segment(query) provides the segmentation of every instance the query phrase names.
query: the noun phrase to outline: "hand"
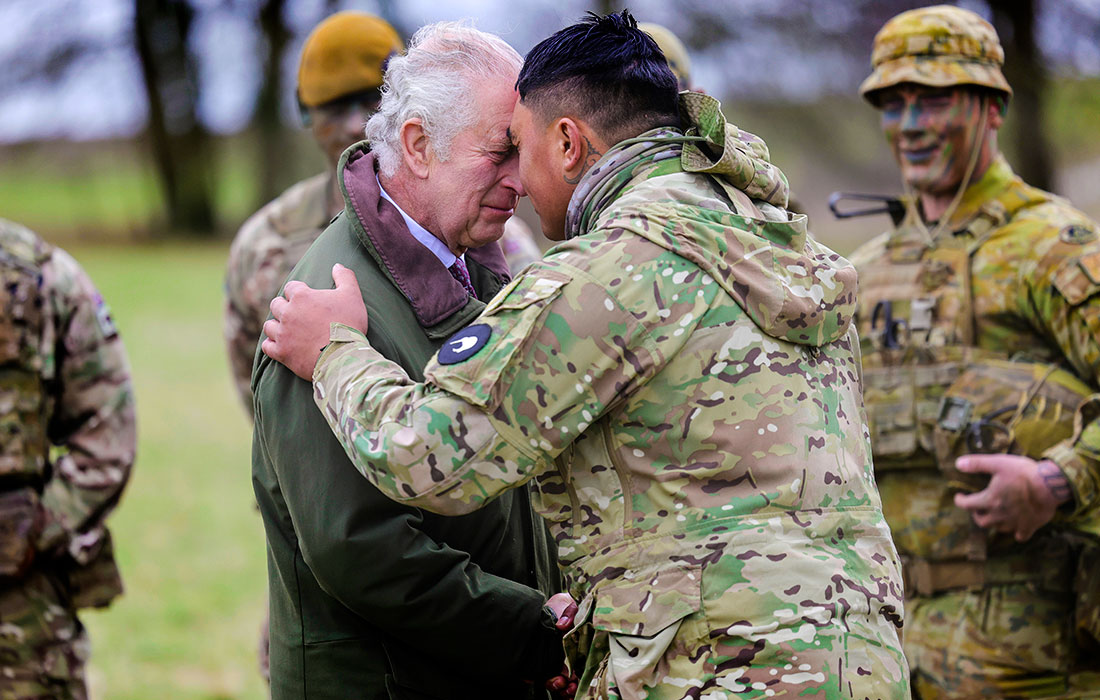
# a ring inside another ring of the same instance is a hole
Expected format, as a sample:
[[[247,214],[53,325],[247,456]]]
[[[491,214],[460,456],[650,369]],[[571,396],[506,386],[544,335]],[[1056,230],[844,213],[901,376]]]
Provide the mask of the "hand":
[[[955,462],[959,472],[991,474],[991,479],[986,489],[974,494],[956,494],[954,498],[955,505],[970,511],[974,521],[978,526],[999,532],[1014,533],[1016,540],[1022,542],[1029,540],[1037,530],[1051,520],[1060,504],[1069,500],[1071,493],[1065,476],[1057,466],[1046,460],[1039,462],[1024,456],[1003,454],[989,455],[964,455]]]
[[[270,305],[273,318],[264,323],[263,329],[266,336],[261,345],[262,351],[273,359],[285,365],[298,376],[309,381],[321,351],[329,343],[331,322],[339,322],[366,333],[368,326],[367,311],[354,271],[336,263],[332,271],[335,288],[326,290],[316,290],[299,281],[288,282],[284,288],[284,296],[274,298]]]
[[[545,604],[552,611],[555,617],[555,625],[558,630],[563,631],[567,631],[571,628],[578,609],[577,604],[569,594],[564,592],[552,595]]]
[[[560,631],[565,632],[571,629],[578,609],[577,604],[569,594],[563,592],[551,596],[546,603],[546,607],[550,608],[555,617],[555,626]],[[571,674],[564,664],[560,674],[547,680],[545,686],[554,697],[568,700],[574,697],[577,689],[577,677]]]
[[[578,683],[578,679],[575,675],[571,675],[564,664],[561,673],[547,680],[545,686],[548,691],[556,698],[560,698],[563,700],[569,700],[575,696]]]

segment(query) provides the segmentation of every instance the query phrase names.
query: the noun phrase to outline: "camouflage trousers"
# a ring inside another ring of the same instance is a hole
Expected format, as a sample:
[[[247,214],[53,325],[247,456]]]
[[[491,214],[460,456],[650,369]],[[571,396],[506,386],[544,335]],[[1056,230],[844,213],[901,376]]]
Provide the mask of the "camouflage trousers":
[[[83,627],[69,603],[68,596],[56,579],[41,572],[33,571],[19,582],[0,585],[0,700],[87,700],[84,671],[89,652],[88,641]]]
[[[795,633],[763,636],[775,637],[769,640],[728,636],[726,623],[716,630],[703,612],[694,613],[651,636],[624,635],[593,629],[590,623],[578,626],[566,636],[565,644],[571,667],[579,677],[577,700],[725,700],[729,698],[880,698],[886,700],[904,700],[911,697],[903,660],[881,647],[876,633],[860,634],[858,621],[839,621],[818,627],[808,623]]]
[[[923,700],[947,698],[1100,698],[1100,659],[1093,659],[1089,670],[1079,670],[1079,660],[1071,626],[1074,602],[1072,594],[1043,591],[1027,583],[1002,585],[906,600],[906,622],[903,643],[913,676],[914,696]]]

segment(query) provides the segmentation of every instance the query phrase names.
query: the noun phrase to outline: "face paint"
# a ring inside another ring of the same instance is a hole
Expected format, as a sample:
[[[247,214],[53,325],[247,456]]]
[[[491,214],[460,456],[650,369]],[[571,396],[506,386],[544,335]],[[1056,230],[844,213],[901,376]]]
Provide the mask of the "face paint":
[[[882,127],[900,168],[903,180],[917,192],[927,194],[953,194],[965,176],[970,157],[979,137],[977,126],[981,117],[982,101],[972,91],[961,88],[940,89],[908,84],[885,90],[879,102]]]

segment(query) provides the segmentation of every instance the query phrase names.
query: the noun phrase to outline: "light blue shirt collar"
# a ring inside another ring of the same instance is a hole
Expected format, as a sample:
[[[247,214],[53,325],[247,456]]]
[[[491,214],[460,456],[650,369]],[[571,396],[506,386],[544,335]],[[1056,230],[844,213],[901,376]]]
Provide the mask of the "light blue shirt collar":
[[[392,204],[398,210],[405,222],[409,231],[414,238],[434,254],[446,268],[450,268],[457,258],[449,248],[439,239],[409,216],[388,194],[382,186],[379,179],[379,188],[381,196]],[[465,265],[464,255],[462,261]]]

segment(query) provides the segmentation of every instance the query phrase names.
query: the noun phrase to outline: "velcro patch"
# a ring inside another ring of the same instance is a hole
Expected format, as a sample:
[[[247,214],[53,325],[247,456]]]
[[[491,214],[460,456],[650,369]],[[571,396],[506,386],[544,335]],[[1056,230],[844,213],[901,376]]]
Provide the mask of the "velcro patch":
[[[1097,239],[1097,232],[1092,228],[1079,224],[1072,224],[1066,226],[1060,230],[1059,235],[1060,240],[1066,243],[1080,245]]]
[[[474,324],[455,333],[443,343],[437,358],[440,365],[451,365],[464,361],[477,353],[488,341],[491,335],[491,327],[486,324]]]

